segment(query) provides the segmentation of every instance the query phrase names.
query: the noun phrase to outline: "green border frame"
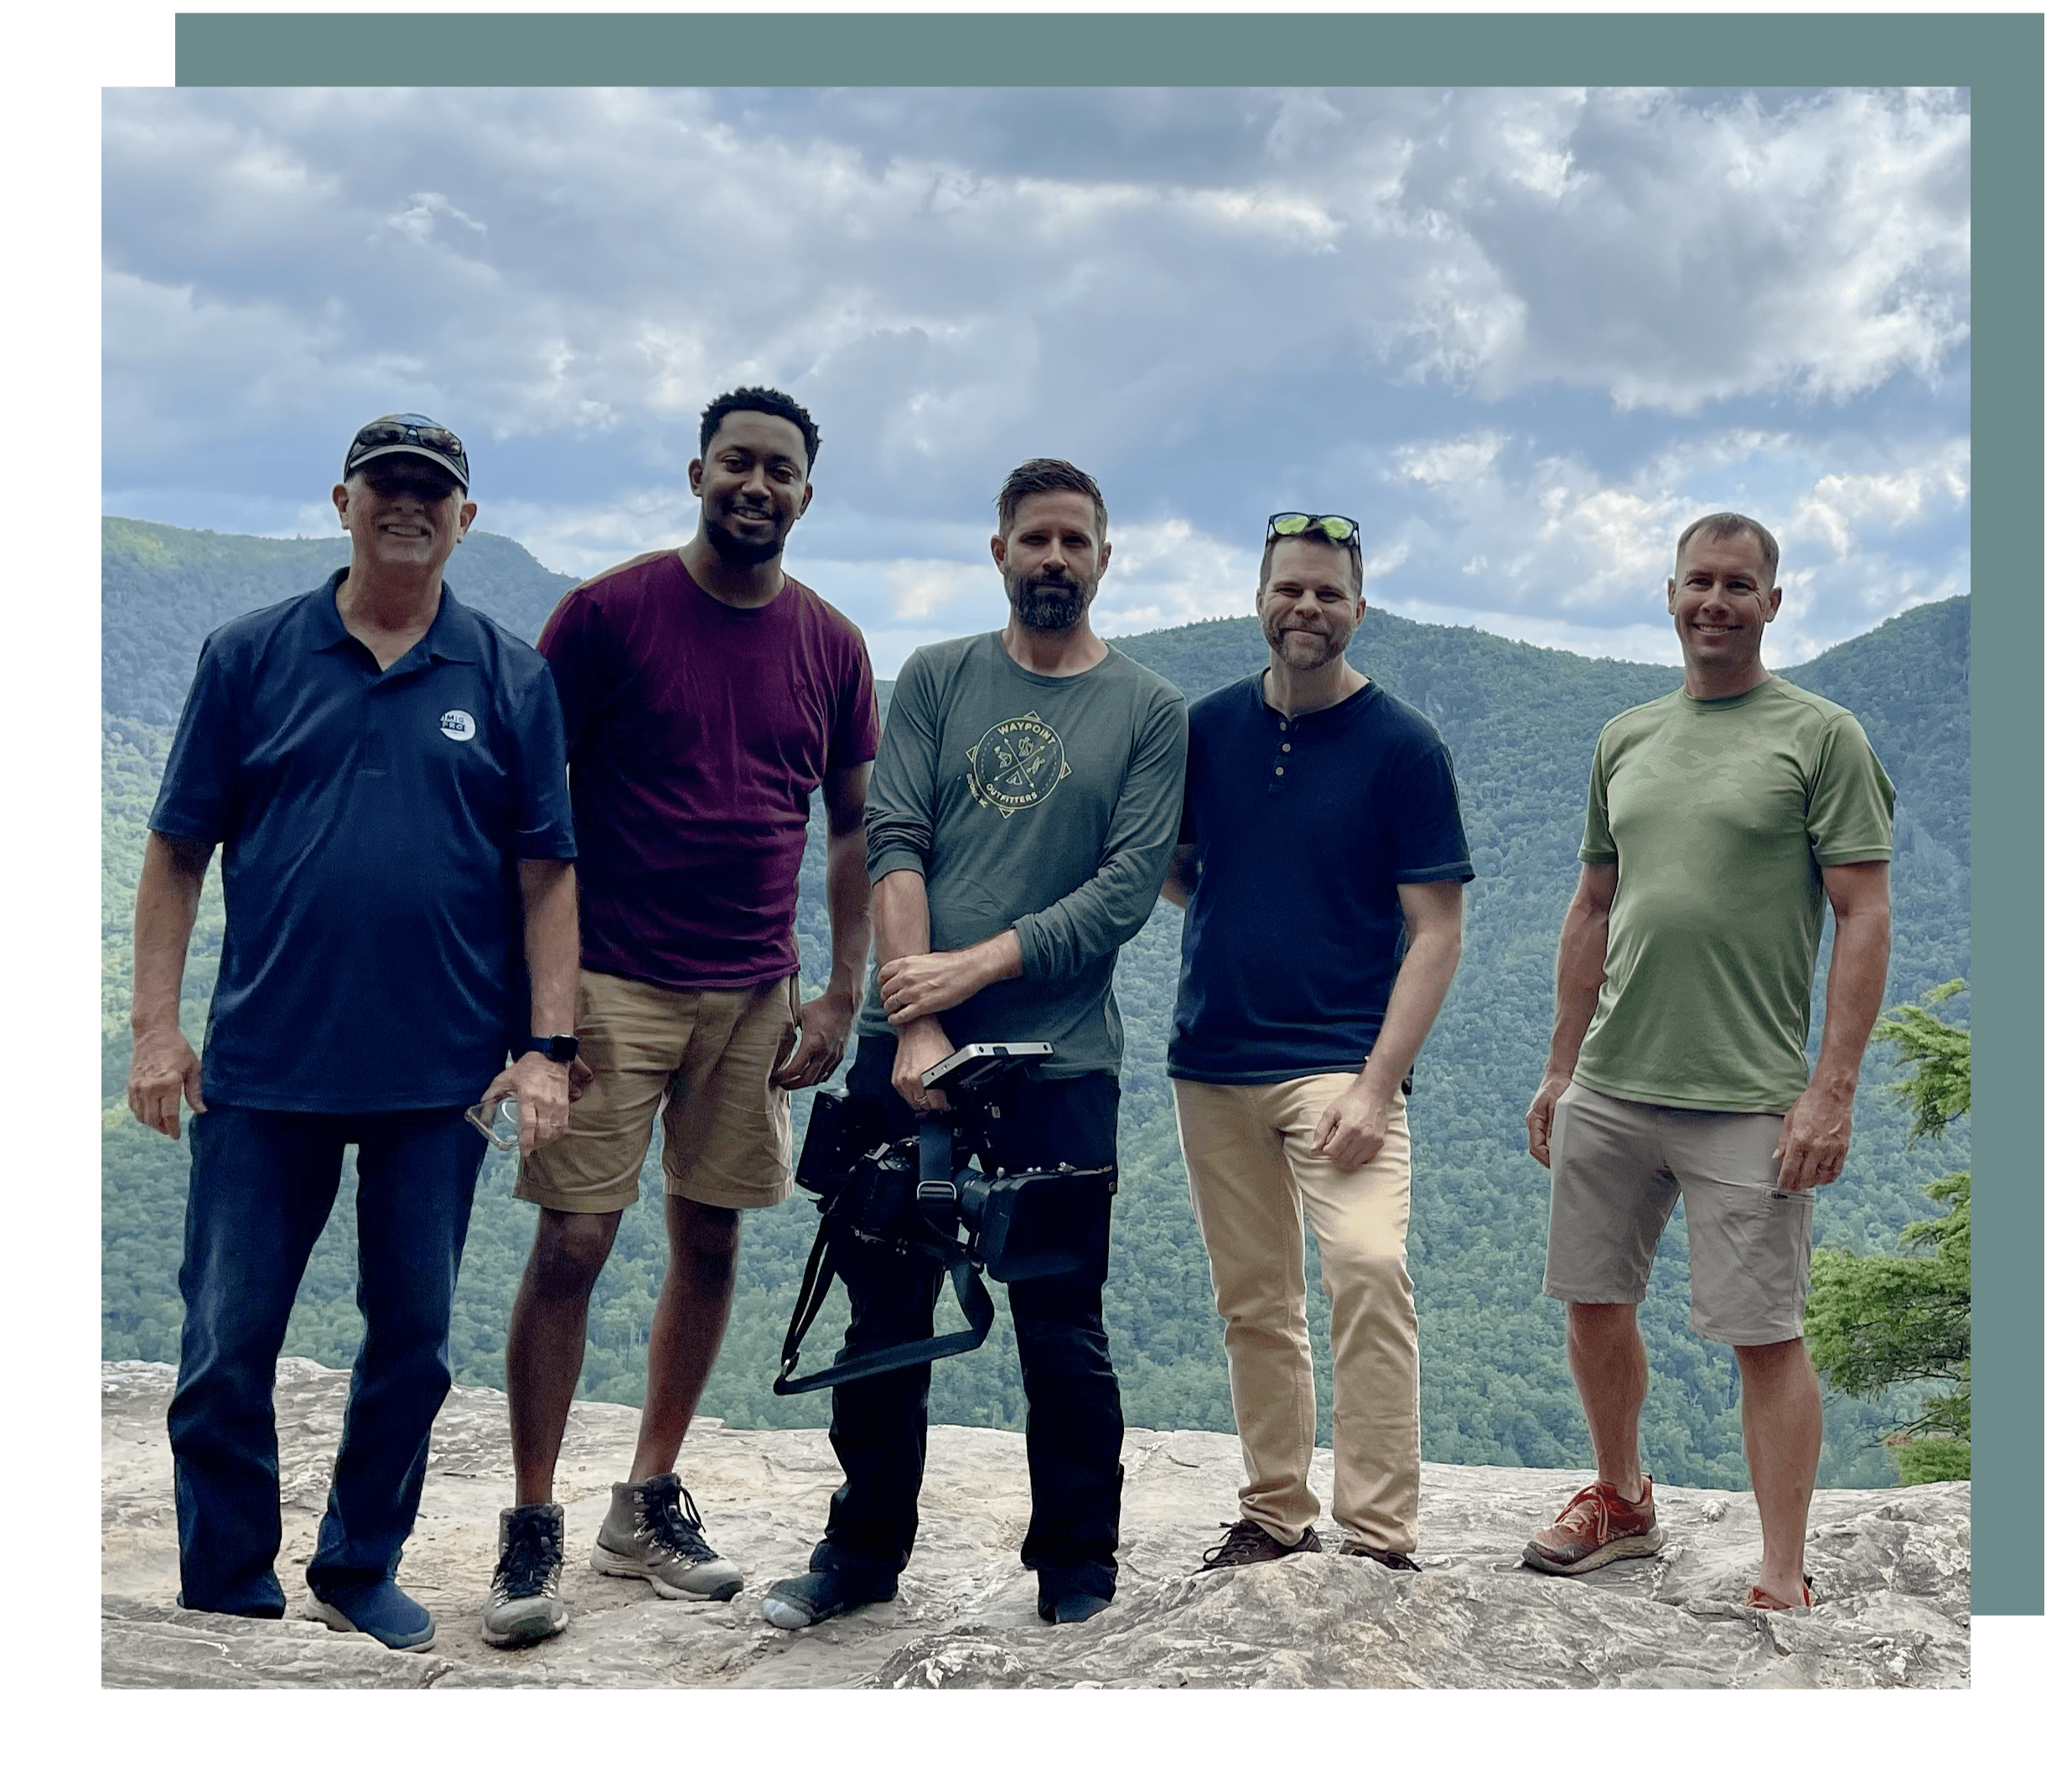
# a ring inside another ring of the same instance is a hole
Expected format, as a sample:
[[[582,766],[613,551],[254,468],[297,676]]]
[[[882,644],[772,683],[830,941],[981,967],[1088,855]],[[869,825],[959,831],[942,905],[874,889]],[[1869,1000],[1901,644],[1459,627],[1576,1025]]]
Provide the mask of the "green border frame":
[[[2040,13],[1981,15],[882,15],[430,14],[410,21],[412,84],[430,85],[1308,85],[1328,68],[1333,84],[1959,85],[1971,89],[1974,111],[1973,582],[1990,589],[1973,602],[1973,852],[1997,864],[1973,873],[1973,989],[1978,1078],[1973,1162],[1985,1184],[1976,1200],[1973,1610],[1979,1614],[2042,1614],[2044,1607],[2044,21]],[[179,85],[393,85],[393,44],[355,14],[178,14],[174,76]]]

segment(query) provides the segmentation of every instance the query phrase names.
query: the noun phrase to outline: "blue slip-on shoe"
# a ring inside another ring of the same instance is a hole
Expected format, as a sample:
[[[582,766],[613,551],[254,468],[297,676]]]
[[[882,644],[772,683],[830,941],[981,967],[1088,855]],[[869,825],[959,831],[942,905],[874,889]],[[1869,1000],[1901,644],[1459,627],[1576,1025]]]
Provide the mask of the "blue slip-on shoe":
[[[1111,1598],[1085,1593],[1067,1593],[1052,1601],[1039,1603],[1039,1613],[1041,1620],[1052,1624],[1077,1623],[1085,1621],[1110,1607]]]
[[[322,1622],[335,1631],[364,1633],[394,1650],[420,1650],[431,1645],[436,1632],[431,1614],[391,1579],[376,1584],[344,1587],[323,1596],[312,1588],[304,1598],[303,1617]]]
[[[852,1588],[844,1585],[838,1574],[831,1571],[818,1571],[774,1582],[763,1599],[762,1612],[765,1620],[780,1629],[798,1630],[878,1602],[891,1601],[897,1594],[897,1577],[878,1586]]]

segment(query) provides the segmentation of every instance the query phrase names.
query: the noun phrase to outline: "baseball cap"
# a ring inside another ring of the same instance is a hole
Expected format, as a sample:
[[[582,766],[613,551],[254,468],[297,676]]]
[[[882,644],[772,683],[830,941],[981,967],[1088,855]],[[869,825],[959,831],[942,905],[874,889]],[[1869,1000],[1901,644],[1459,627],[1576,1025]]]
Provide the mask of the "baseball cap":
[[[469,482],[468,460],[464,448],[456,434],[422,415],[406,412],[383,416],[364,425],[355,436],[346,453],[341,479],[347,479],[376,459],[398,454],[407,454],[433,462],[455,477],[465,494]]]

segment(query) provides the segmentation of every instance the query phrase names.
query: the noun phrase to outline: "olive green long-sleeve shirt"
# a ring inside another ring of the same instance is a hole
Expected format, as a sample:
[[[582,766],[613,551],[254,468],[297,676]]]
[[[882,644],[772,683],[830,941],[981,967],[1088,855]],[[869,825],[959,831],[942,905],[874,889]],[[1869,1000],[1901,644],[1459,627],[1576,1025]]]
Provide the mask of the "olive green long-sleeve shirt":
[[[1142,926],[1154,904],[1177,836],[1184,780],[1187,722],[1184,699],[1168,682],[1112,649],[1096,667],[1069,677],[1044,676],[1015,664],[994,632],[919,649],[902,669],[888,707],[867,805],[868,863],[872,883],[902,868],[918,871],[926,880],[933,950],[963,949],[1013,927],[1021,945],[1023,975],[991,986],[940,1017],[951,1041],[1043,1040],[1054,1046],[1044,1078],[1119,1070],[1123,1035],[1111,989],[1116,950]],[[865,1035],[896,1034],[886,1019],[873,972],[860,1028]]]

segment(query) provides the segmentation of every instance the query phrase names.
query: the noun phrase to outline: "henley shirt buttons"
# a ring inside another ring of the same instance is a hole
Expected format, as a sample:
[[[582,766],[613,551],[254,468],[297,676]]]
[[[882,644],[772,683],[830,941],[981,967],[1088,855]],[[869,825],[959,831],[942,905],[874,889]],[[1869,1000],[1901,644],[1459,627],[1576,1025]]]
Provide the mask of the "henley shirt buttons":
[[[1275,776],[1279,777],[1284,774],[1284,767],[1277,765],[1275,771]]]
[[[1292,745],[1288,743],[1282,743],[1281,750],[1283,753],[1292,752]]]

